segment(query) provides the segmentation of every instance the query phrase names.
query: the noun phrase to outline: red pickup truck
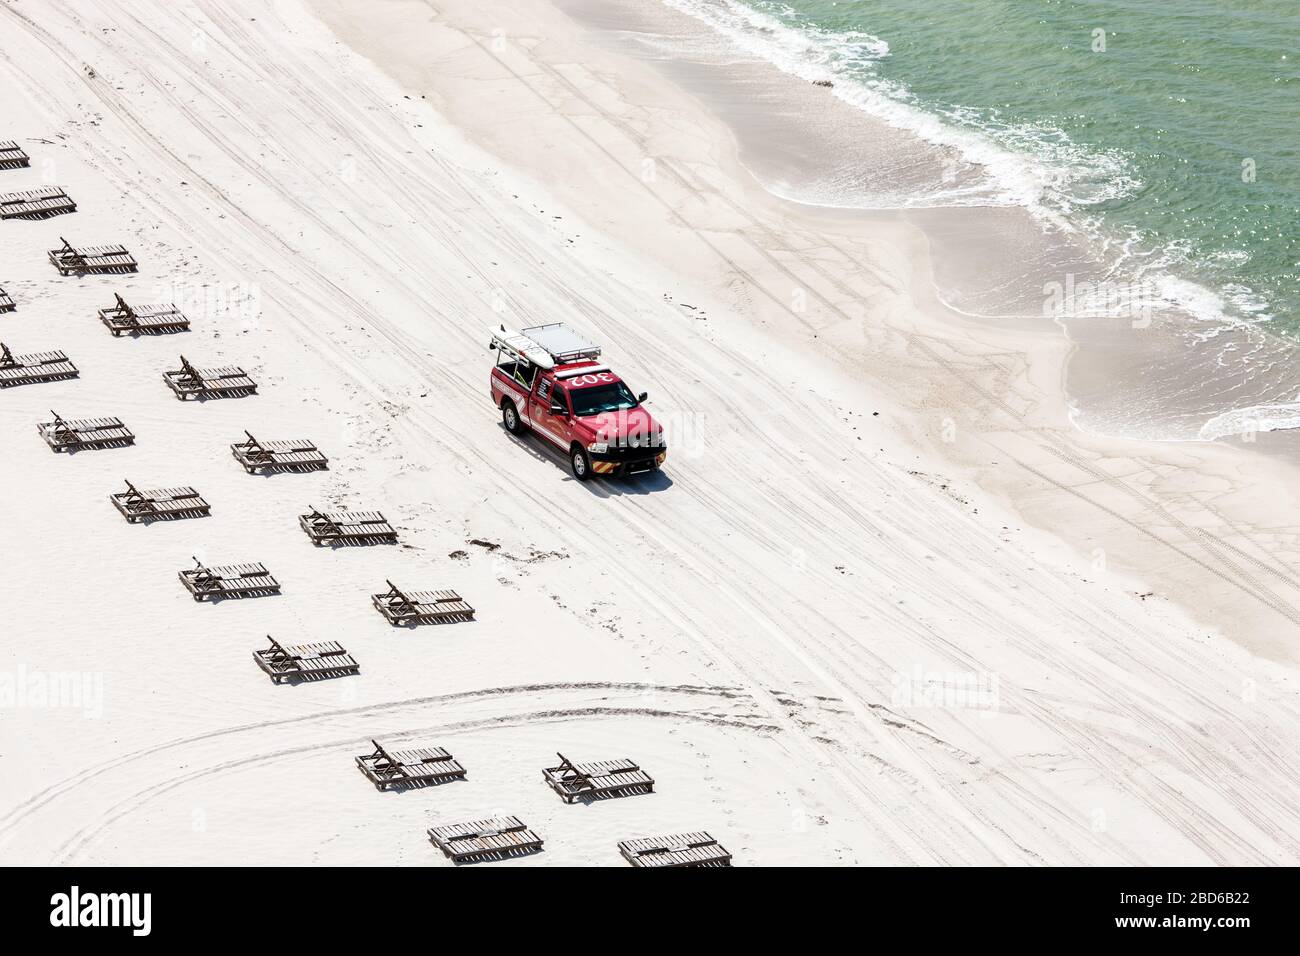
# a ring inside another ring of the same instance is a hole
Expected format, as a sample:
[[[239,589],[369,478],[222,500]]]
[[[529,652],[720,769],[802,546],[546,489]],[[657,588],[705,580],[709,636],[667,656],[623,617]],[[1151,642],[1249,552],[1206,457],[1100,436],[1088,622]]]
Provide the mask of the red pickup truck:
[[[531,430],[566,454],[574,477],[583,482],[592,475],[627,476],[656,470],[665,462],[667,449],[662,429],[645,409],[646,393],[635,395],[619,376],[598,362],[601,350],[561,323],[553,323],[514,332],[503,327],[493,334],[488,348],[498,354],[489,379],[493,402],[501,411],[504,427],[515,436]]]

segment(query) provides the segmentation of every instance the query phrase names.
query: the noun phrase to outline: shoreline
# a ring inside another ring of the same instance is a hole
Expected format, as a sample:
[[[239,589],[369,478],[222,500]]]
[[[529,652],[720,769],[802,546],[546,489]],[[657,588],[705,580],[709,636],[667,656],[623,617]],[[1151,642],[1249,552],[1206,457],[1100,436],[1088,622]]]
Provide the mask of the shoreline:
[[[681,12],[671,3],[643,4],[620,0],[562,0],[559,7],[596,32],[593,41],[652,66],[733,132],[739,164],[768,192],[796,204],[831,210],[817,196],[851,190],[863,201],[837,205],[867,218],[896,212],[928,233],[933,250],[933,281],[947,310],[994,326],[1056,324],[1074,345],[1065,378],[1074,422],[1093,435],[1119,439],[1192,440],[1235,423],[1249,440],[1280,418],[1294,419],[1293,390],[1300,371],[1294,343],[1224,312],[1218,293],[1184,275],[1124,266],[1133,254],[1119,236],[1102,234],[1006,182],[1007,169],[1034,182],[1049,173],[1001,147],[977,143],[933,118],[898,104],[820,67],[802,66],[741,31],[732,47],[732,27]],[[833,90],[811,84],[810,79],[834,74]]]

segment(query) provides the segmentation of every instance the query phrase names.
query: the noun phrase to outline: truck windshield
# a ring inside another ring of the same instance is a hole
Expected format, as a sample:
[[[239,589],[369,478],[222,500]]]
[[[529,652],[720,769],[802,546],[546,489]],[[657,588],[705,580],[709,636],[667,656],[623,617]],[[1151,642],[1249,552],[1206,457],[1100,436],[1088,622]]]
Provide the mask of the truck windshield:
[[[574,416],[583,417],[631,409],[640,404],[623,381],[612,384],[571,390],[569,394],[572,402]]]

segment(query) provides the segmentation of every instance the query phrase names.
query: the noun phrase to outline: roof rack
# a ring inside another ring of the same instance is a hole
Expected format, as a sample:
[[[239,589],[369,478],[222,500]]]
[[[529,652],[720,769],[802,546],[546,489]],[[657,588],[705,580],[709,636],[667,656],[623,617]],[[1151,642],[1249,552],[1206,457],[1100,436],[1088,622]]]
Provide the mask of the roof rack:
[[[556,364],[564,364],[584,360],[595,360],[601,355],[601,348],[586,339],[562,323],[552,323],[523,329],[522,334],[535,342],[548,353]]]
[[[488,348],[500,350],[514,360],[530,363],[544,369],[584,360],[594,360],[600,356],[602,349],[562,323],[551,323],[523,329],[521,333],[508,329],[502,325],[493,335]]]

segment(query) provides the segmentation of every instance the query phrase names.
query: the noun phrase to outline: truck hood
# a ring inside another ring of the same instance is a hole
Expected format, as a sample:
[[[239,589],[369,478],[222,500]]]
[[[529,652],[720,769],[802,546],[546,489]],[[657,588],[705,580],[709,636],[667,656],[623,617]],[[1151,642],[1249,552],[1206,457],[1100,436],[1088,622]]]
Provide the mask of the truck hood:
[[[662,429],[642,406],[627,410],[583,417],[576,420],[592,434],[591,440],[637,446],[662,442]]]

